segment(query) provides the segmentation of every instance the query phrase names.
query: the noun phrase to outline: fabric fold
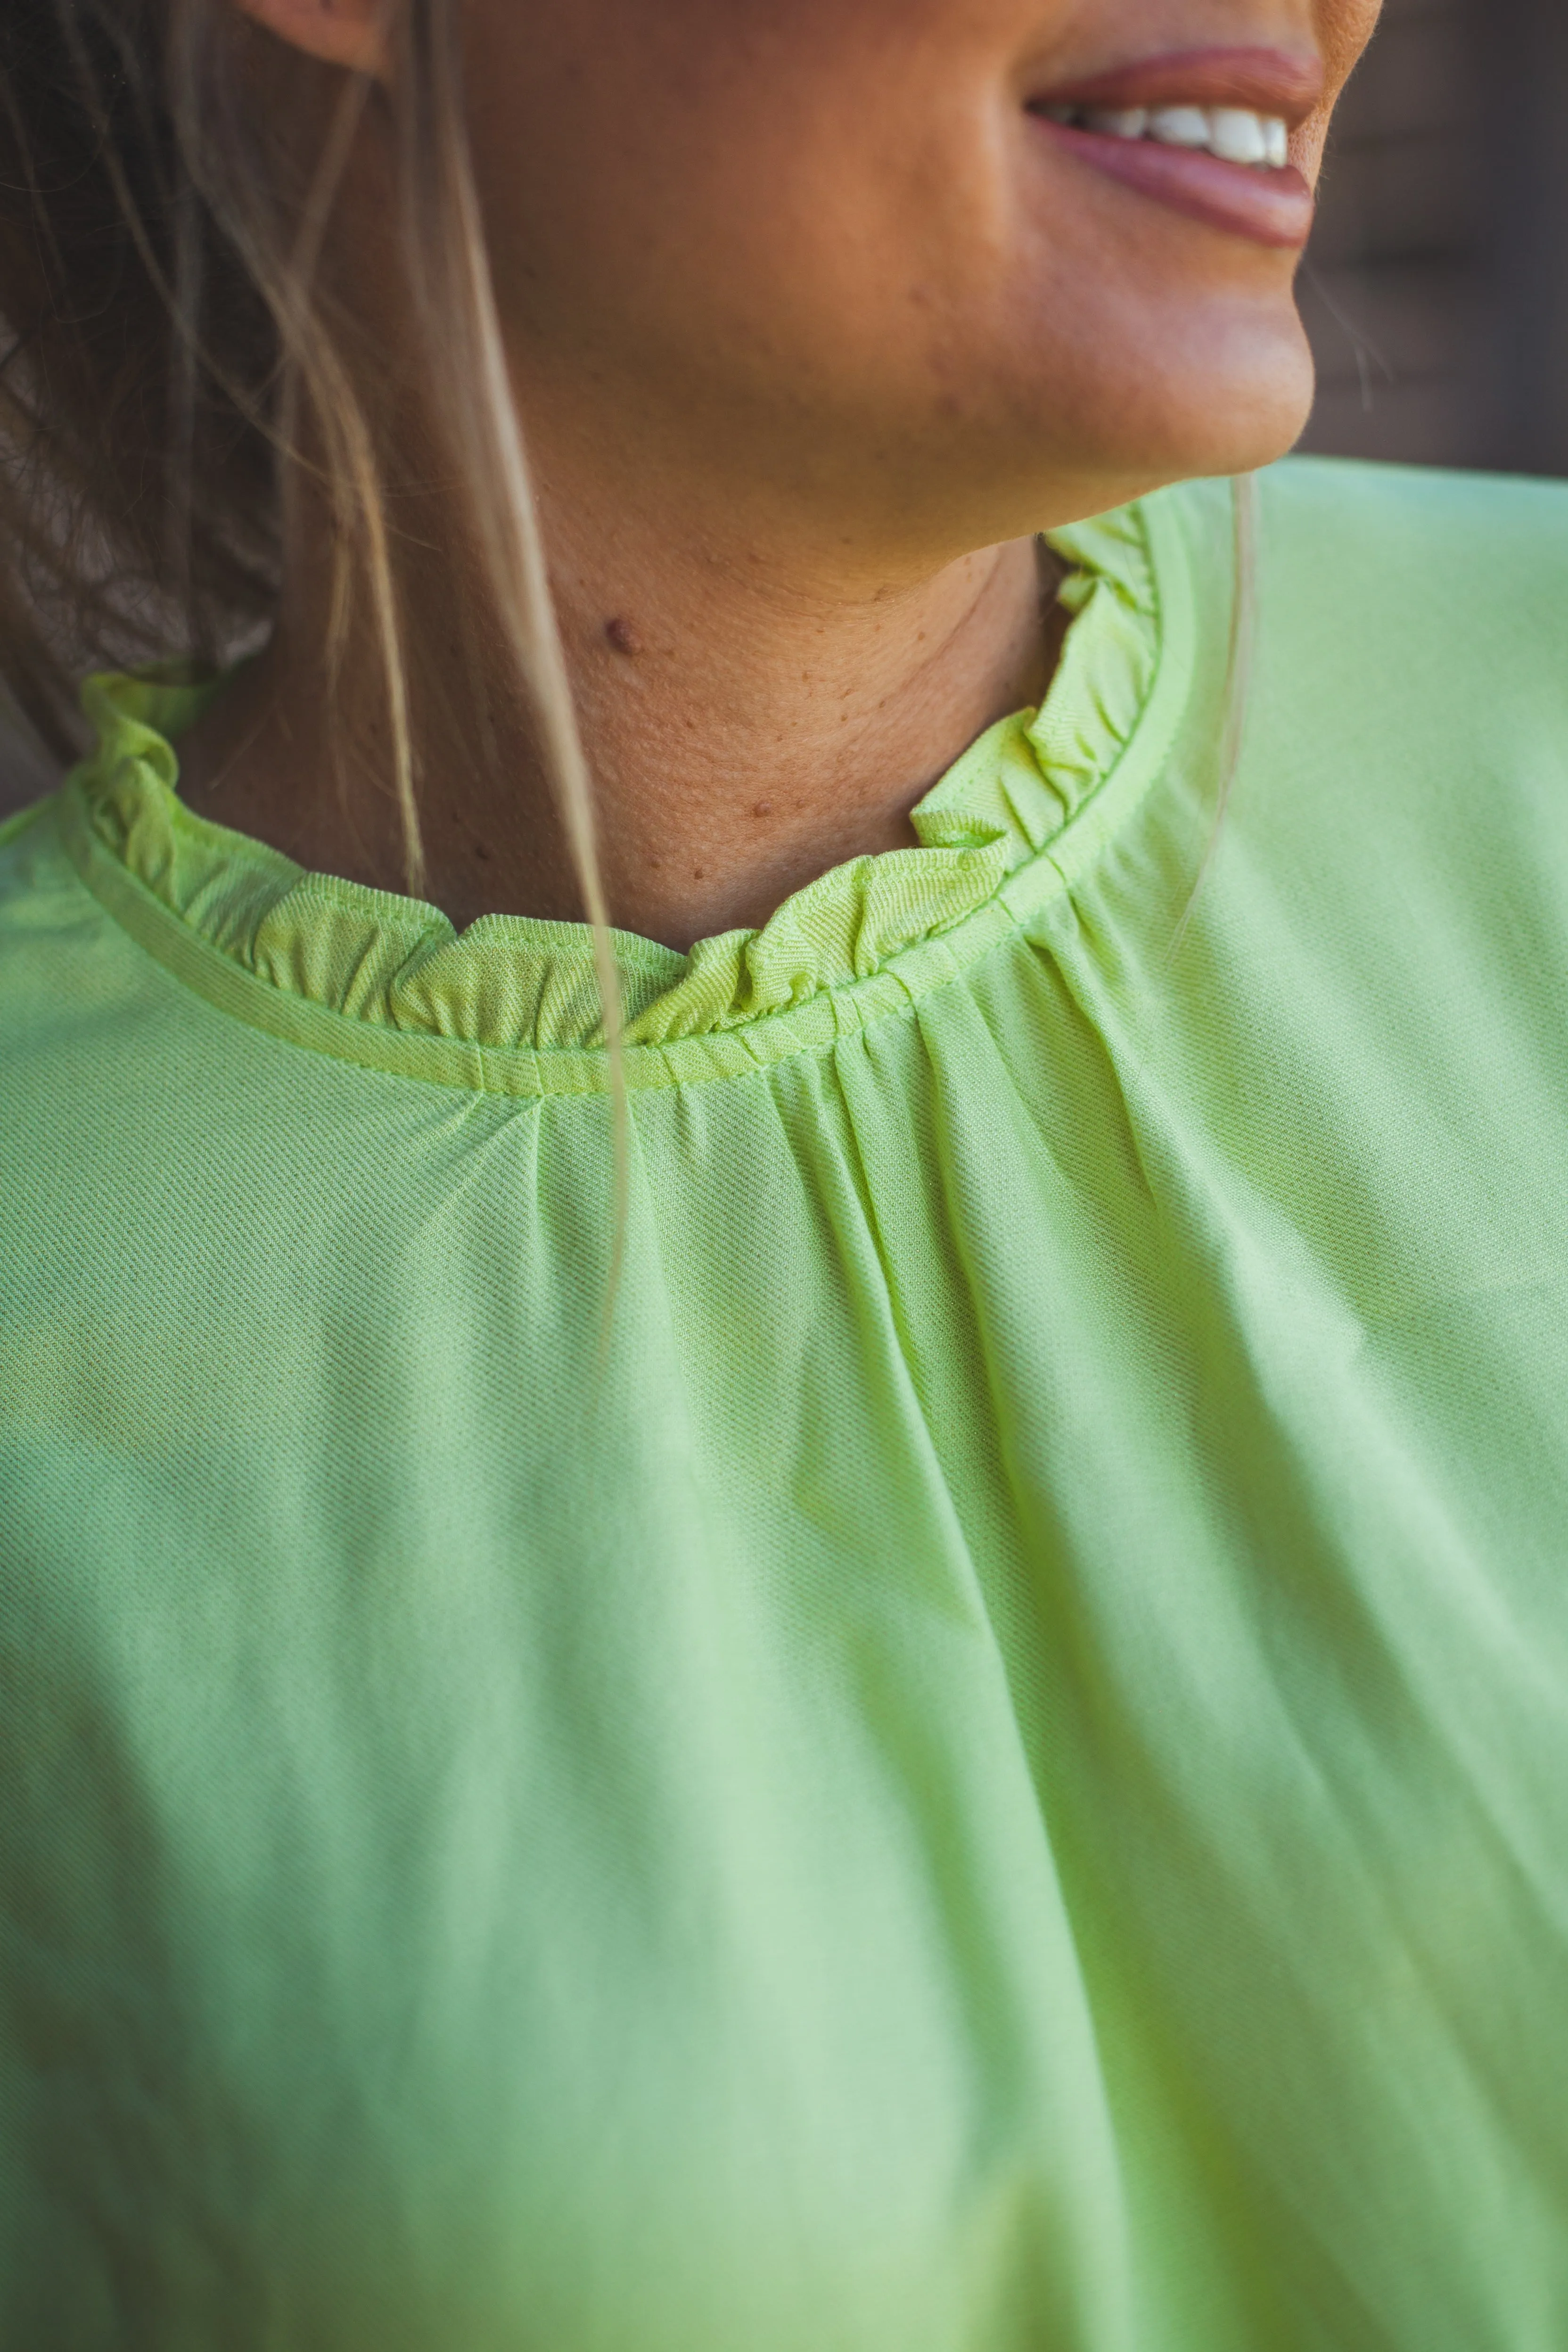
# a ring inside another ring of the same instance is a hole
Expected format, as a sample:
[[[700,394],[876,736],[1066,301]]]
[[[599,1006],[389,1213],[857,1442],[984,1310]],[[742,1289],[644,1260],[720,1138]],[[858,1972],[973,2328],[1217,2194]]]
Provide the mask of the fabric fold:
[[[911,815],[918,846],[856,858],[827,872],[784,901],[765,925],[701,940],[687,955],[627,933],[612,933],[627,1045],[655,1047],[738,1030],[877,974],[904,951],[952,929],[995,898],[1018,867],[1045,852],[1105,782],[1137,728],[1159,665],[1157,585],[1144,509],[1135,507],[1051,535],[1051,546],[1073,567],[1059,593],[1072,616],[1056,676],[1040,710],[1018,712],[988,730],[926,794]],[[204,820],[179,798],[176,738],[220,688],[162,675],[103,675],[88,683],[83,705],[99,741],[68,787],[84,798],[94,835],[156,899],[222,953],[269,985],[361,1022],[490,1048],[543,1052],[601,1048],[606,1039],[591,933],[585,926],[491,914],[459,933],[436,907],[302,868],[267,845]]]

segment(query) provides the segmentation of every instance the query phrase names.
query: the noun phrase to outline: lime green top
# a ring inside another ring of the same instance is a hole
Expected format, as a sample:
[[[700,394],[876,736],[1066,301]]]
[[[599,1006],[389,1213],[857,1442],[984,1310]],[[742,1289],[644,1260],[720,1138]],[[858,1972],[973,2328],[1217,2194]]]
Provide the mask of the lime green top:
[[[916,812],[919,847],[848,865],[690,958],[623,938],[631,1163],[625,1265],[608,1341],[612,1106],[585,935],[499,916],[457,935],[434,909],[312,875],[194,816],[174,796],[179,693],[119,680],[91,690],[101,749],[0,848],[0,2343],[78,2352],[1563,2352],[1568,2292],[1568,496],[1543,488],[1303,463],[1263,479],[1260,625],[1243,760],[1215,837],[1232,565],[1228,490],[1196,485],[1060,536],[1076,619],[1045,708],[992,730]]]

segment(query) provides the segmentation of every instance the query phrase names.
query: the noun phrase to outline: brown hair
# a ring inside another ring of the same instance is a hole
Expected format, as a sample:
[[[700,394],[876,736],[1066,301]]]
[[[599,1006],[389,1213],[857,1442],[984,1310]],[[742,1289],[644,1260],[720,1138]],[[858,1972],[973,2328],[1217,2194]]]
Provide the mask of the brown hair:
[[[227,0],[5,0],[0,17],[0,677],[42,739],[62,755],[74,744],[76,674],[89,664],[172,656],[209,664],[267,629],[279,592],[282,463],[308,414],[315,473],[333,521],[331,659],[340,658],[356,609],[374,623],[410,888],[423,884],[413,739],[386,481],[354,328],[319,265],[325,227],[352,139],[368,105],[388,109],[406,295],[433,354],[428,386],[503,632],[528,692],[598,946],[612,1051],[616,987],[594,845],[591,794],[557,631],[527,467],[505,368],[465,131],[455,0],[387,0],[388,86],[349,77],[303,169],[280,149],[245,80],[260,37]]]
[[[325,226],[353,136],[367,105],[389,109],[405,289],[432,354],[429,383],[502,630],[530,699],[595,940],[616,1109],[618,1194],[626,1178],[617,983],[594,839],[591,795],[560,648],[522,443],[506,373],[465,136],[455,0],[385,0],[388,86],[349,78],[304,173],[280,151],[245,83],[244,51],[258,38],[229,0],[0,0],[0,677],[43,740],[60,756],[75,749],[75,677],[90,664],[172,656],[209,664],[268,626],[279,588],[282,463],[307,413],[333,529],[332,661],[340,659],[356,610],[374,622],[409,888],[423,885],[413,733],[386,479],[354,327],[319,266]],[[1239,753],[1254,610],[1255,525],[1252,485],[1236,486],[1237,555],[1228,730],[1214,835],[1171,948],[1178,951],[1210,861]]]

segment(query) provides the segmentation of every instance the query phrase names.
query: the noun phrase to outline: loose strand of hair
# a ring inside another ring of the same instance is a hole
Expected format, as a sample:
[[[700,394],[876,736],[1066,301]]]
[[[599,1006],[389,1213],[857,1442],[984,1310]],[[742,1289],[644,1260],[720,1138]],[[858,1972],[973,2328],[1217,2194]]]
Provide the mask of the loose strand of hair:
[[[0,583],[6,629],[0,661],[45,720],[65,704],[68,666],[52,651],[24,568],[31,562],[83,646],[172,639],[173,614],[191,653],[219,652],[240,619],[273,619],[292,499],[311,485],[329,527],[326,658],[329,689],[364,628],[379,676],[409,889],[424,889],[416,732],[400,583],[408,558],[396,538],[380,420],[383,386],[361,349],[356,319],[321,271],[329,225],[375,83],[351,76],[298,186],[287,154],[268,150],[244,94],[243,44],[261,37],[218,0],[37,0],[36,45],[0,49],[0,79],[26,210],[9,224],[30,246],[13,277],[26,324],[42,330],[37,365],[50,385],[47,415],[25,373],[1,390],[7,466],[37,468],[48,486],[36,495],[20,471],[0,481],[8,540]],[[427,392],[455,464],[493,613],[529,707],[592,937],[612,1100],[615,1216],[608,1317],[622,1274],[629,1188],[629,1127],[621,1002],[588,763],[580,739],[530,468],[504,346],[467,141],[456,0],[383,0],[389,122],[398,139],[404,267],[431,362]],[[97,310],[72,316],[75,285],[123,302],[90,202],[69,226],[69,247],[51,251],[53,189],[63,162],[113,214],[132,300],[117,397],[129,402],[117,447],[162,487],[153,515],[133,476],[122,500],[106,469],[92,338]],[[164,351],[132,323],[163,318]],[[103,538],[101,577],[81,553]]]
[[[332,708],[352,634],[356,572],[365,593],[386,710],[393,796],[398,816],[406,887],[413,896],[424,895],[426,865],[418,806],[416,753],[409,696],[407,662],[383,478],[364,404],[329,327],[319,290],[321,256],[335,205],[372,91],[368,76],[348,77],[299,209],[298,226],[281,258],[256,222],[234,206],[241,247],[277,321],[282,353],[281,387],[271,431],[287,482],[297,467],[324,479],[332,518],[332,563],[325,657]],[[181,79],[182,135],[188,151],[208,164],[208,148],[193,103],[201,80],[189,72]],[[299,418],[305,409],[327,443],[325,463],[315,463],[304,447]],[[329,749],[340,793],[343,790],[342,742],[334,730]]]
[[[418,260],[415,289],[433,348],[457,342],[456,357],[443,372],[449,423],[503,631],[528,692],[592,939],[611,1080],[614,1209],[611,1272],[605,1305],[605,1339],[623,1265],[629,1196],[629,1129],[620,989],[600,855],[591,776],[582,743],[549,572],[538,503],[504,347],[465,131],[453,30],[430,0],[419,0],[404,21],[402,68],[407,97],[405,193],[412,204],[411,247]]]
[[[1198,870],[1164,959],[1168,971],[1180,954],[1217,854],[1240,763],[1249,709],[1255,653],[1259,595],[1259,493],[1256,475],[1245,474],[1231,478],[1232,541],[1232,579],[1230,616],[1224,685],[1225,717],[1218,758],[1218,786],[1214,814]]]

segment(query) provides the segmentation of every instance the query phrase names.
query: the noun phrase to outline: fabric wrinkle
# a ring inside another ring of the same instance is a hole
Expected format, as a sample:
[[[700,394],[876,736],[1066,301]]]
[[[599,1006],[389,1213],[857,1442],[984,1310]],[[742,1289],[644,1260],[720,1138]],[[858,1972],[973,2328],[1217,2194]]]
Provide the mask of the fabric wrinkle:
[[[622,935],[629,1190],[615,1312],[615,1115],[585,933],[499,915],[456,932],[434,908],[300,869],[182,806],[176,741],[193,691],[162,677],[90,688],[101,755],[0,835],[0,2337],[10,2343],[593,2352],[1558,2352],[1568,2340],[1567,1838],[1568,1021],[1568,496],[1546,488],[1298,462],[1266,473],[1255,688],[1236,789],[1179,956],[1168,950],[1212,828],[1225,720],[1234,541],[1228,486],[1192,483],[1059,534],[1071,626],[1046,702],[988,730],[915,812],[917,845],[824,874],[760,927],[674,950]],[[1489,548],[1485,597],[1455,551]]]

